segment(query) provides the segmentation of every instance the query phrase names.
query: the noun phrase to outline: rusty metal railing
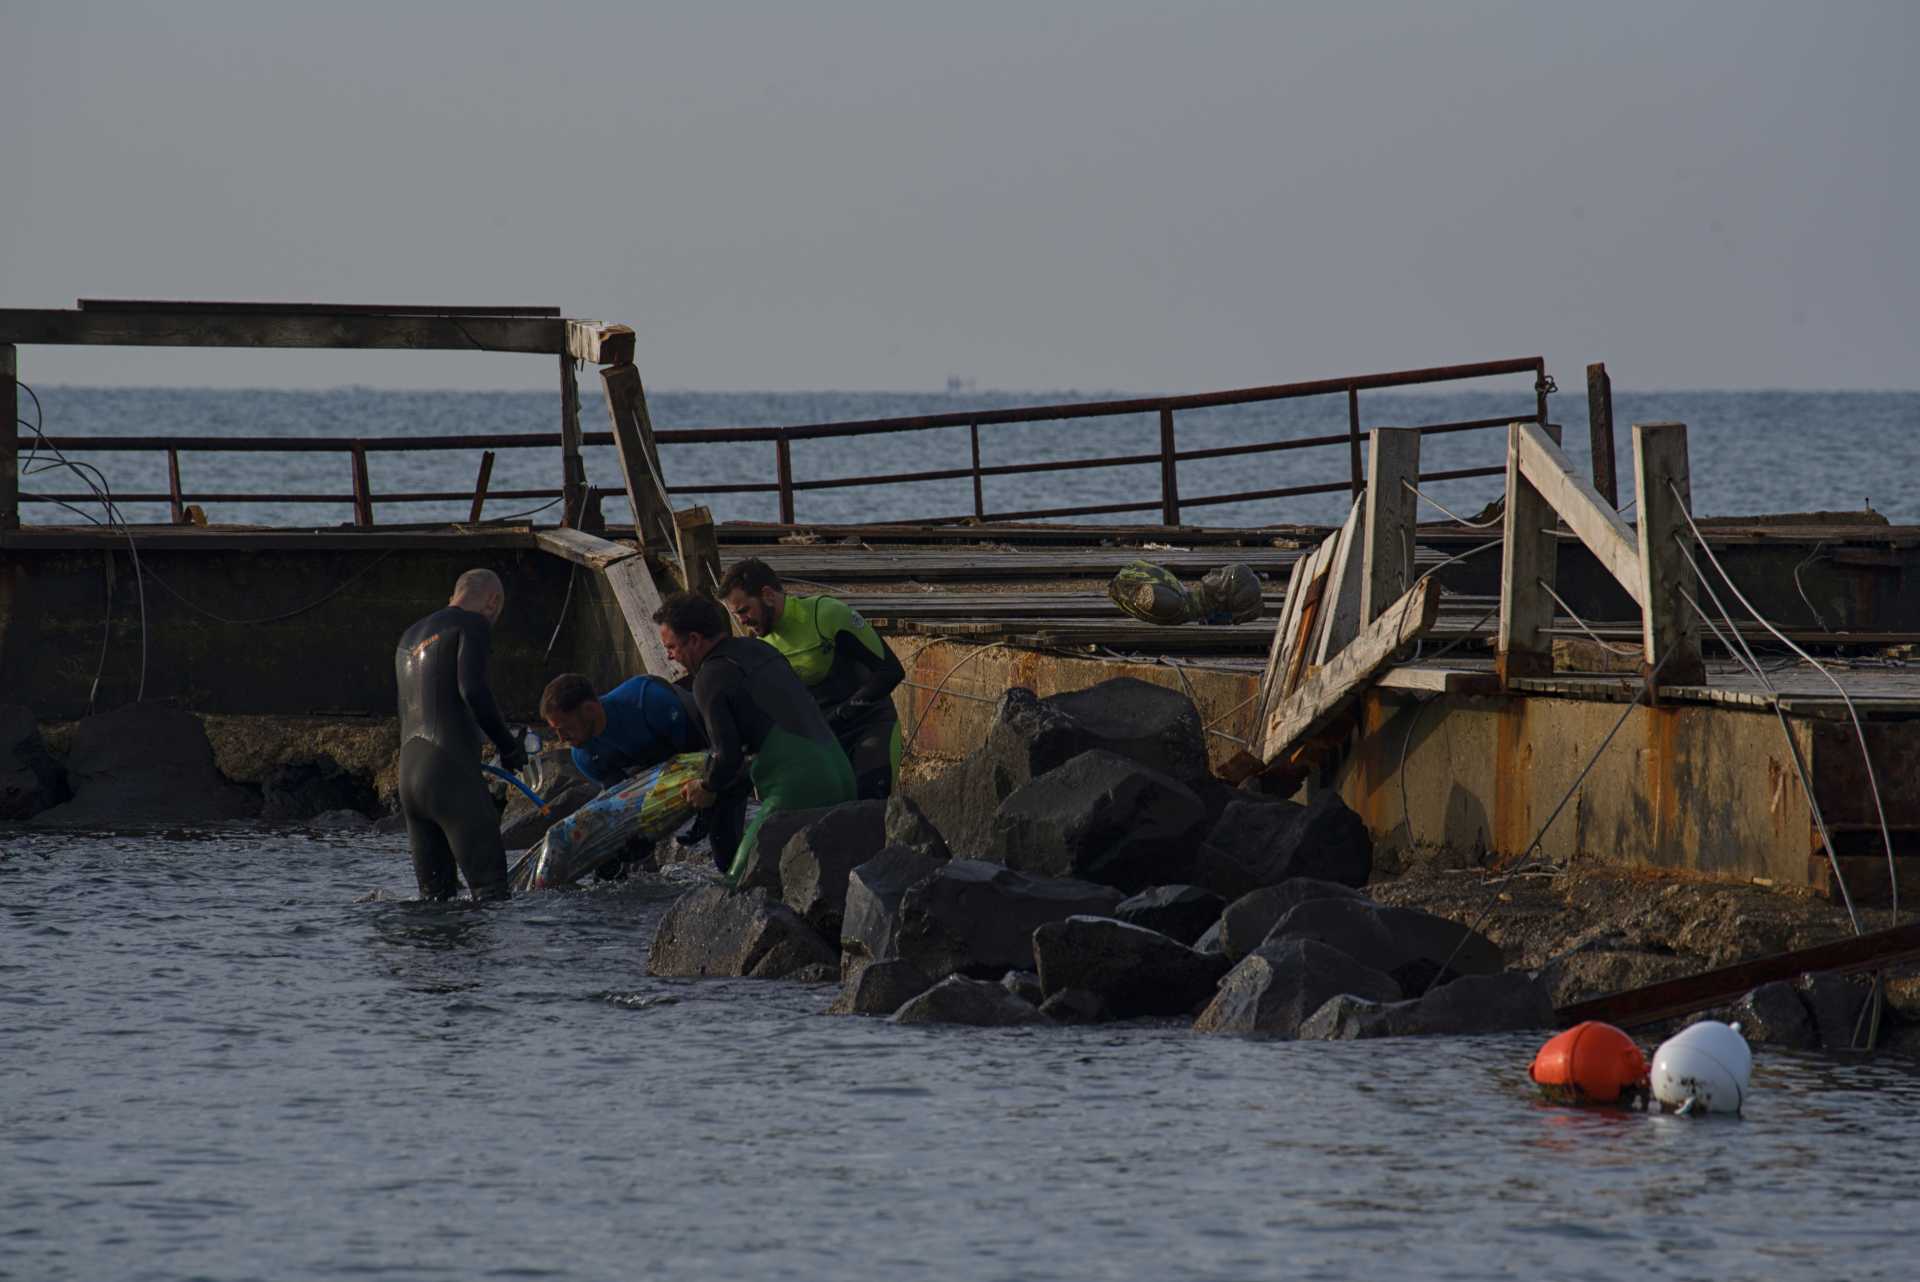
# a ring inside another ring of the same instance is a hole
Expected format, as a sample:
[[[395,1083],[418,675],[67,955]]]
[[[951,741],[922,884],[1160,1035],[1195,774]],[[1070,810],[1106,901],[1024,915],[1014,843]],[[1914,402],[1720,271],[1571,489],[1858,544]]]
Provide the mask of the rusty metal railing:
[[[796,497],[801,492],[959,480],[971,481],[972,512],[927,519],[923,524],[1024,520],[1157,511],[1162,525],[1178,525],[1186,509],[1346,491],[1358,495],[1365,483],[1360,393],[1531,373],[1535,422],[1547,423],[1546,399],[1553,386],[1538,356],[1185,395],[1047,405],[799,425],[656,430],[657,446],[767,442],[774,447],[773,480],[668,486],[673,494],[775,494],[781,523],[797,522]],[[538,433],[380,437],[55,436],[49,441],[64,451],[155,451],[168,455],[168,491],[114,495],[121,502],[167,503],[176,522],[190,503],[352,504],[356,525],[372,526],[376,505],[470,501],[474,521],[488,500],[542,500],[560,497],[560,489],[487,490],[494,450],[563,447],[562,433]],[[180,482],[179,455],[184,452],[341,452],[350,456],[351,494],[186,492]],[[969,429],[968,465],[907,472],[805,479],[793,476],[794,442],[907,433],[957,427]],[[1153,452],[1004,464],[983,463],[981,428],[1149,414],[1158,416],[1158,449]],[[1346,398],[1348,430],[1340,433],[1183,450],[1178,447],[1176,415],[1185,411],[1336,395]],[[983,481],[989,478],[1151,464],[1159,469],[1159,495],[1145,500],[988,511]],[[1183,462],[1335,448],[1346,446],[1348,480],[1183,496],[1178,467]],[[474,490],[371,493],[366,457],[377,452],[485,451]],[[1511,415],[1413,426],[1425,436],[1501,428],[1526,415]],[[1503,465],[1422,473],[1422,482],[1502,475]],[[21,494],[21,502],[87,502],[87,494]],[[614,445],[612,432],[582,433],[582,445]]]

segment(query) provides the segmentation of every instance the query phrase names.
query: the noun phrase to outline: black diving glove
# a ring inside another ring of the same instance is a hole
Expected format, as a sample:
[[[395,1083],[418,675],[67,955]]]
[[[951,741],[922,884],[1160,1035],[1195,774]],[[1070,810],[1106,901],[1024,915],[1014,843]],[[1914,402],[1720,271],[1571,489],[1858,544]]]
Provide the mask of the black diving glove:
[[[837,735],[843,735],[864,723],[875,712],[876,704],[864,700],[850,699],[835,707],[826,718],[830,729]]]
[[[508,745],[500,749],[499,757],[502,768],[516,775],[523,771],[529,760],[525,747],[518,742],[510,741]]]

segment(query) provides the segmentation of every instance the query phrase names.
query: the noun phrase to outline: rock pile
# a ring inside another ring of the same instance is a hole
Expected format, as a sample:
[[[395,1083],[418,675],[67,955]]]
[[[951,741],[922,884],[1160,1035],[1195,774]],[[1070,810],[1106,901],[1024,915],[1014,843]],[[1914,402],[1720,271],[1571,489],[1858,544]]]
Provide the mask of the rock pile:
[[[30,710],[20,705],[0,704],[0,822],[22,822],[66,800],[69,795],[65,772],[47,751],[35,718]]]
[[[187,712],[156,703],[130,705],[82,720],[76,728],[66,764],[72,799],[39,812],[31,821],[36,825],[90,827],[218,822],[255,817],[260,804],[250,792],[228,782],[216,767],[212,747],[199,719]]]
[[[886,803],[863,802],[778,817],[734,893],[713,886],[690,893],[670,909],[647,965],[656,976],[812,977],[837,955],[841,989],[833,1013],[893,1016],[899,1022],[1004,1026],[1151,1017],[1193,1018],[1198,1031],[1336,1038],[1547,1026],[1553,1018],[1546,987],[1505,967],[1498,947],[1457,923],[1413,909],[1376,903],[1361,890],[1372,870],[1372,848],[1362,821],[1329,792],[1302,806],[1237,791],[1208,776],[1200,720],[1189,699],[1161,687],[1125,679],[1053,699],[1016,689],[1005,694],[983,747],[944,775]]]

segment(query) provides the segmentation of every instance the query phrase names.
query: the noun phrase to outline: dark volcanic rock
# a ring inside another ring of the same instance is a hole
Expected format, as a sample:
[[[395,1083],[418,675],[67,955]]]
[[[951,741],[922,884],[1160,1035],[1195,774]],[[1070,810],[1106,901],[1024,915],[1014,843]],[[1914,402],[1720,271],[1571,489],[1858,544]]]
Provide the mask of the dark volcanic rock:
[[[999,984],[953,975],[903,1004],[893,1017],[895,1022],[906,1024],[944,1023],[989,1027],[1034,1024],[1050,1022],[1036,1008],[1005,991]]]
[[[895,792],[886,802],[884,846],[905,848],[942,862],[949,860],[953,856],[944,838],[918,804],[904,795]]]
[[[1239,962],[1220,982],[1217,993],[1193,1025],[1199,1032],[1259,1034],[1290,1038],[1299,1035],[1300,1026],[1331,999],[1346,992],[1377,1001],[1392,1001],[1402,997],[1402,990],[1389,975],[1369,967],[1331,947],[1312,940],[1292,940],[1266,944]]]
[[[1217,920],[1191,945],[1194,949],[1204,955],[1225,957],[1222,937],[1222,923]]]
[[[1739,1022],[1743,1036],[1751,1043],[1772,1045],[1798,1049],[1813,1049],[1819,1046],[1819,1035],[1807,1006],[1800,993],[1791,982],[1778,981],[1763,985],[1747,993],[1725,1015],[1726,1022]]]
[[[1302,902],[1285,915],[1267,936],[1267,944],[1293,939],[1312,939],[1333,947],[1375,969],[1389,973],[1406,992],[1424,992],[1438,975],[1442,983],[1460,975],[1493,975],[1504,969],[1501,950],[1489,940],[1457,923],[1418,910],[1380,905],[1364,899],[1319,898]]]
[[[1196,872],[1196,880],[1232,900],[1255,889],[1298,877],[1310,877],[1354,887],[1364,886],[1372,872],[1372,843],[1362,820],[1330,789],[1303,806],[1287,802],[1251,799],[1230,803],[1207,836],[1207,843],[1221,858],[1205,860]]]
[[[1846,977],[1824,972],[1802,975],[1795,985],[1810,1015],[1821,1046],[1828,1050],[1846,1050],[1854,1047],[1856,1031],[1861,1031],[1860,1017],[1868,999],[1869,987]]]
[[[1057,1023],[1066,1024],[1089,1024],[1105,1022],[1113,1017],[1113,1013],[1100,995],[1084,989],[1068,988],[1055,993],[1039,1006],[1040,1013]]]
[[[790,982],[820,984],[830,984],[836,982],[839,970],[837,963],[816,961],[804,965],[797,970],[785,974],[780,977]]]
[[[1190,864],[1195,839],[1206,818],[1203,806],[1188,788],[1168,776],[1111,752],[1094,749],[1027,783],[1002,802],[994,821],[988,859],[1037,876],[1076,877],[1135,891],[1159,881],[1179,879]]]
[[[850,871],[874,858],[884,846],[885,801],[869,800],[846,803],[829,809],[791,835],[781,853],[779,873],[783,900],[826,938],[839,939]]]
[[[1184,884],[1154,886],[1123,901],[1113,914],[1122,921],[1162,933],[1190,946],[1219,920],[1227,902],[1218,895],[1201,887]]]
[[[1033,932],[1043,924],[1077,915],[1109,916],[1122,898],[1113,888],[1077,880],[1038,878],[983,861],[955,860],[940,866],[908,890],[898,905],[897,953],[931,975],[961,974],[996,978],[1009,969],[1024,969],[1033,963]]]
[[[809,809],[775,812],[760,826],[736,887],[742,890],[757,888],[767,889],[777,900],[782,894],[780,864],[786,843],[799,831],[828,813],[833,806]]]
[[[279,765],[262,780],[263,802],[260,817],[263,822],[279,825],[298,824],[330,811],[349,810],[371,817],[379,814],[379,805],[370,777],[345,771],[331,756],[323,756],[317,760]]]
[[[907,792],[958,857],[979,857],[991,849],[994,816],[1000,804],[1022,786],[1088,750],[1108,750],[1186,783],[1207,777],[1207,755],[1201,720],[1191,701],[1178,692],[1124,677],[1085,690],[1041,699],[1025,688],[1009,689],[1002,697],[982,747],[936,778],[910,785]]]
[[[259,806],[248,792],[228,782],[216,768],[211,744],[197,716],[159,704],[133,704],[80,721],[66,762],[74,799],[40,813],[33,821],[37,825],[89,827],[223,821],[253,817]]]
[[[1045,999],[1045,993],[1035,972],[1027,970],[1010,970],[1001,980],[1002,987],[1012,994],[1038,1007]]]
[[[1307,877],[1295,877],[1276,885],[1249,892],[1226,906],[1220,918],[1222,947],[1226,957],[1236,962],[1259,947],[1274,927],[1295,907],[1311,899],[1340,898],[1368,900],[1364,893],[1340,884]]]
[[[1383,1002],[1345,994],[1332,998],[1299,1027],[1300,1039],[1334,1040],[1421,1035],[1462,1035],[1550,1028],[1556,1020],[1546,985],[1520,971],[1490,975],[1465,976],[1415,999]]]
[[[909,1000],[931,988],[934,982],[909,963],[894,959],[864,964],[844,980],[841,994],[829,1008],[827,1013],[879,1016],[890,1016]]]
[[[892,959],[898,956],[897,938],[900,903],[907,890],[942,866],[942,862],[910,849],[889,847],[867,862],[856,867],[849,876],[840,936],[844,979],[863,963]]]
[[[0,821],[24,821],[69,798],[65,773],[47,750],[31,710],[19,705],[0,704]]]
[[[1032,945],[1043,990],[1049,998],[1070,989],[1096,994],[1116,1017],[1189,1014],[1208,999],[1228,967],[1224,958],[1206,956],[1167,936],[1111,918],[1078,916],[1042,925],[1034,931]]]
[[[658,977],[746,976],[760,978],[783,978],[814,964],[834,965],[835,953],[791,909],[773,899],[762,887],[734,894],[717,885],[698,888],[677,900],[663,916],[648,956],[647,973]]]
[[[530,782],[535,779],[547,806],[545,814],[517,789],[508,786],[502,818],[502,843],[508,851],[526,849],[537,842],[553,824],[572,814],[601,793],[601,787],[581,774],[573,765],[570,749],[562,746],[543,750],[537,761],[537,767],[526,774]]]
[[[338,809],[320,813],[307,820],[303,826],[320,831],[349,831],[371,829],[375,826],[374,821],[358,810],[348,809]]]

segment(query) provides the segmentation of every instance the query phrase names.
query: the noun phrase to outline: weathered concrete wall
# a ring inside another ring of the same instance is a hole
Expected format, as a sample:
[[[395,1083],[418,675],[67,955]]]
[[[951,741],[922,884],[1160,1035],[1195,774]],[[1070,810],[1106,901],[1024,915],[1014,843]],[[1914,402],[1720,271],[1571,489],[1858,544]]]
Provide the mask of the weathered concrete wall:
[[[547,678],[570,668],[609,682],[640,670],[638,657],[598,576],[582,569],[567,603],[569,563],[529,547],[379,548],[144,549],[146,696],[201,713],[386,716],[394,712],[393,641],[417,618],[444,603],[459,573],[479,566],[499,572],[507,586],[508,607],[495,631],[491,671],[496,694],[509,717],[531,720]],[[138,591],[125,544],[117,548],[9,548],[0,552],[0,689],[47,721],[132,702],[139,685],[143,637]],[[111,588],[111,626],[99,691],[92,691]],[[546,651],[565,602],[567,615],[550,657]]]

